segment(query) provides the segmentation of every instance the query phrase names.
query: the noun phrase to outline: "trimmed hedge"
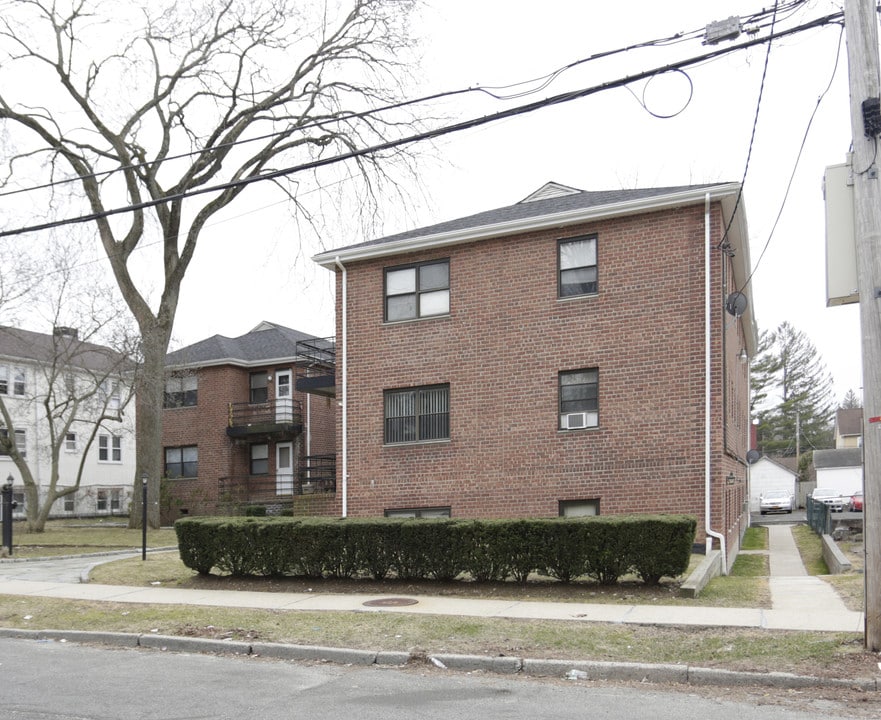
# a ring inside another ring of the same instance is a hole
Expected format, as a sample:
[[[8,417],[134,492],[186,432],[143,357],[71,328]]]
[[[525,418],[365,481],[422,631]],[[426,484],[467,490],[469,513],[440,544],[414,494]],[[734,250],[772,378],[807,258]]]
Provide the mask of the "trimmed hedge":
[[[365,575],[379,580],[391,575],[410,580],[432,579],[446,581],[465,576],[478,581],[512,580],[525,583],[531,573],[540,573],[568,583],[585,574],[602,584],[614,584],[624,574],[635,573],[647,584],[657,584],[661,578],[681,575],[688,568],[696,529],[696,519],[681,515],[628,515],[576,518],[492,520],[456,519],[349,519],[277,517],[182,518],[175,523],[181,558],[186,566],[204,575],[215,569],[233,575],[295,576],[341,578]]]

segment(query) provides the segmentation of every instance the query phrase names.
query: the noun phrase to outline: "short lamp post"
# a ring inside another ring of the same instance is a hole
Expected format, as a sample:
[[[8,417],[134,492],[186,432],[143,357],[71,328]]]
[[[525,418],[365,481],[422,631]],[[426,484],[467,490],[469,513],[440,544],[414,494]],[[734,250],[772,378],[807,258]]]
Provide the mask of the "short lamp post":
[[[0,523],[2,523],[2,546],[6,548],[9,556],[11,556],[13,552],[12,529],[13,531],[13,510],[17,504],[13,500],[13,485],[14,481],[11,473],[7,479],[6,483],[0,491]]]
[[[142,484],[142,557],[142,561],[146,561],[147,543],[147,507],[148,485],[148,474],[144,471],[141,476]]]

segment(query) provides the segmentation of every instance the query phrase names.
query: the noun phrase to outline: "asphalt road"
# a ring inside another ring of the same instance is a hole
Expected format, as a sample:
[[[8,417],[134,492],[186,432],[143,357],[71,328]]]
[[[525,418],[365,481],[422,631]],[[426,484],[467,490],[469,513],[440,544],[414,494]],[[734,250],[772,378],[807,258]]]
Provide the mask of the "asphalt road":
[[[580,680],[542,681],[450,672],[431,667],[416,669],[362,668],[144,650],[99,648],[68,643],[0,639],[0,704],[3,720],[202,720],[289,720],[293,718],[357,718],[361,720],[453,720],[529,718],[655,720],[660,717],[674,717],[678,720],[812,720],[845,720],[828,707],[801,709],[764,705],[757,699],[737,702],[649,687],[617,687]]]

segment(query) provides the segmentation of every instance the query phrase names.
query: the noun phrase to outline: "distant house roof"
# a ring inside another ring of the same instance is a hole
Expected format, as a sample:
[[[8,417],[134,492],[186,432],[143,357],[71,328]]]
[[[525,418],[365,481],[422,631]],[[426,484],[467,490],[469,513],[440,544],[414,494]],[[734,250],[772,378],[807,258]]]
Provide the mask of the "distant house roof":
[[[636,189],[585,191],[552,182],[546,183],[521,201],[514,204],[324,252],[314,256],[313,261],[331,270],[340,264],[428,249],[445,247],[543,229],[559,228],[602,219],[702,204],[708,199],[722,204],[726,240],[736,259],[733,264],[736,284],[740,288],[746,284],[751,268],[745,211],[739,183],[728,183]],[[756,339],[752,310],[749,306],[743,316],[750,355],[755,351]]]
[[[836,426],[838,435],[845,436],[857,436],[862,435],[862,408],[839,408],[836,413]]]
[[[768,456],[764,456],[757,460],[755,464],[765,461],[795,476],[798,476],[797,467],[797,458],[773,458]]]
[[[862,448],[848,448],[846,449],[833,449],[815,450],[813,453],[813,463],[816,469],[825,469],[847,467],[858,467],[862,465]]]
[[[56,328],[52,334],[41,333],[0,325],[0,357],[14,362],[18,360],[33,363],[47,363],[59,360],[67,365],[97,372],[123,371],[124,355],[108,347],[93,343],[79,340],[77,331],[71,328]]]
[[[304,340],[315,339],[315,336],[276,324],[264,321],[246,334],[232,338],[221,335],[216,335],[170,353],[166,357],[166,365],[168,369],[225,365],[255,366],[285,361],[293,361],[297,356],[297,342]]]

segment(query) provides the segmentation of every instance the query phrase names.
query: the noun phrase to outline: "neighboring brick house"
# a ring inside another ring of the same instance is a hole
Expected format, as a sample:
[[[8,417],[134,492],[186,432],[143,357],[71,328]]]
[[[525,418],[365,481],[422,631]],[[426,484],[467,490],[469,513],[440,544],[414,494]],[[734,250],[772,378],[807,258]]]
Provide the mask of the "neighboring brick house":
[[[237,513],[253,505],[264,506],[270,514],[293,510],[299,514],[326,514],[335,512],[335,411],[331,388],[322,395],[300,393],[294,385],[309,374],[315,352],[332,365],[334,343],[265,321],[248,333],[234,339],[217,335],[171,353],[167,357],[167,377],[163,418],[164,480],[162,498],[163,523],[184,515]]]
[[[745,214],[738,183],[588,193],[551,182],[515,205],[319,254],[313,260],[337,274],[337,396],[342,405],[338,451],[338,506],[342,516],[408,515],[470,517],[556,516],[561,514],[688,513],[698,518],[698,543],[714,537],[732,562],[747,521],[746,457],[749,433],[747,360],[757,345],[751,309],[737,289],[745,287],[750,268]]]

